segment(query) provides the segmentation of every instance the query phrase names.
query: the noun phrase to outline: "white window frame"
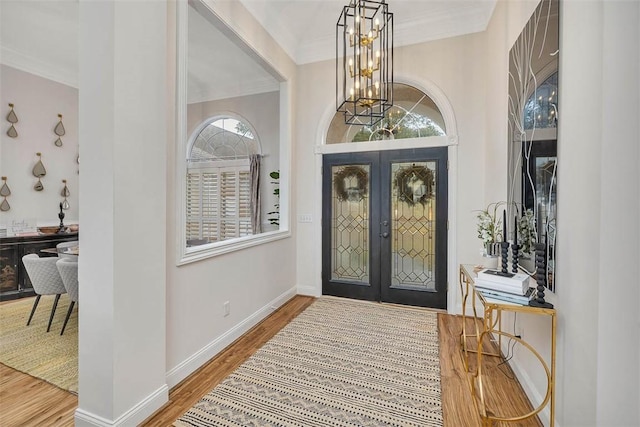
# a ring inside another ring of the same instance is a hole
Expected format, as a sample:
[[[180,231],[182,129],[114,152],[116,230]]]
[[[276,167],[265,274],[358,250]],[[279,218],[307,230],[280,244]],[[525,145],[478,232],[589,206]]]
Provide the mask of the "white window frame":
[[[177,40],[176,55],[176,110],[175,193],[175,243],[176,265],[182,265],[291,237],[290,224],[290,207],[291,183],[290,179],[291,159],[291,116],[292,94],[288,78],[264,59],[252,48],[248,46],[262,66],[268,69],[280,83],[280,122],[279,166],[280,172],[279,186],[280,222],[278,230],[191,247],[186,247],[186,196],[188,152],[190,145],[190,139],[187,134],[187,57],[188,35],[188,7],[191,2],[199,10],[210,14],[211,20],[217,20],[220,25],[226,26],[210,6],[197,0],[187,2],[176,2],[176,36]],[[244,40],[237,40],[246,44]]]

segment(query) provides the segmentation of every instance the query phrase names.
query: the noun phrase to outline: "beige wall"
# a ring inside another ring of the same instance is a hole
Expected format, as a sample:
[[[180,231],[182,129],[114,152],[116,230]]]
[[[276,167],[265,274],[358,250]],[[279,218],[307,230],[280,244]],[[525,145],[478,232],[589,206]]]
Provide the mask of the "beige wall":
[[[453,150],[457,155],[457,161],[453,160],[457,171],[456,180],[450,182],[450,190],[454,190],[457,212],[450,212],[452,227],[457,232],[452,232],[451,241],[458,249],[454,256],[454,265],[459,262],[482,263],[479,249],[482,243],[476,238],[474,210],[484,207],[485,78],[484,56],[486,48],[485,34],[479,33],[430,43],[398,48],[394,50],[394,72],[396,82],[411,84],[428,93],[433,90],[444,94],[444,102],[453,112],[458,129],[448,129],[449,135],[454,141]],[[324,136],[335,111],[334,61],[325,61],[301,66],[296,94],[297,103],[306,107],[299,111],[296,123],[295,146],[296,181],[299,187],[295,197],[298,212],[302,214],[313,214],[313,223],[298,224],[297,250],[298,254],[297,283],[301,292],[317,295],[321,293],[319,244],[320,238],[321,187],[320,176],[321,156],[315,152],[324,142]],[[454,311],[460,304],[456,294],[450,300],[450,309]],[[457,293],[456,283],[450,283],[450,292]]]
[[[66,179],[71,196],[67,199],[71,208],[65,211],[65,224],[77,223],[79,218],[78,203],[79,165],[76,161],[79,152],[78,139],[78,89],[4,65],[0,65],[0,104],[3,113],[2,130],[0,134],[0,174],[7,177],[7,184],[13,193],[7,199],[11,207],[9,211],[0,213],[0,224],[8,225],[15,220],[32,219],[39,225],[58,225],[59,204],[63,199],[60,194],[64,185],[61,180]],[[45,189],[37,193],[33,188],[37,181],[31,172],[38,160],[35,152],[42,152],[42,161],[48,173],[41,180]],[[10,124],[4,119],[9,111],[8,103],[13,103],[19,121],[15,126],[18,132],[18,138],[10,138],[6,133]],[[62,114],[66,133],[62,138],[63,146],[58,148],[54,143],[58,136],[52,131],[58,122],[58,114]]]

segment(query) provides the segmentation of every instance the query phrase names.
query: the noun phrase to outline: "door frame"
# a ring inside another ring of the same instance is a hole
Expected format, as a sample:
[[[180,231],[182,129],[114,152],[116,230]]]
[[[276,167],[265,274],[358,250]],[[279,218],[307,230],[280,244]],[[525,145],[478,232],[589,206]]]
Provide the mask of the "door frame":
[[[447,299],[447,312],[451,314],[457,314],[461,312],[461,301],[459,295],[457,283],[458,262],[457,253],[457,185],[458,163],[458,141],[457,136],[446,136],[375,142],[351,143],[324,145],[316,145],[314,152],[316,156],[314,170],[315,180],[314,184],[313,229],[313,241],[319,243],[322,239],[322,176],[323,154],[332,154],[370,151],[399,150],[417,148],[446,147],[448,159],[448,197],[447,204],[448,208],[449,226],[447,237],[447,282],[448,286]],[[313,250],[314,279],[313,283],[299,283],[297,287],[299,293],[318,297],[322,295],[322,249],[320,244],[315,244]]]
[[[322,294],[374,301],[385,302],[438,309],[447,308],[448,254],[447,248],[448,198],[447,147],[424,147],[416,149],[371,151],[365,152],[329,154],[323,155],[322,256]],[[391,224],[394,220],[392,212],[393,187],[392,182],[393,178],[392,167],[393,163],[434,162],[437,173],[435,191],[436,206],[435,213],[435,256],[437,262],[433,271],[436,277],[435,290],[413,289],[403,286],[392,286],[393,241],[396,237],[392,231],[383,236],[382,222]],[[363,282],[344,279],[332,279],[333,215],[333,168],[346,165],[358,165],[369,168],[368,215],[367,239],[368,243],[368,279]]]

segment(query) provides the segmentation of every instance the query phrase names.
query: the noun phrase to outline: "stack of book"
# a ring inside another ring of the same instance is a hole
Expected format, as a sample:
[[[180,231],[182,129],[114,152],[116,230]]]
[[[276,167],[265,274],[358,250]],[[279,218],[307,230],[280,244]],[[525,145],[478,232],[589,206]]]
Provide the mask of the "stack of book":
[[[477,291],[482,293],[487,298],[519,304],[528,304],[529,300],[535,296],[534,288],[529,288],[530,278],[527,274],[521,273],[503,273],[498,270],[486,269],[478,272],[475,284]]]

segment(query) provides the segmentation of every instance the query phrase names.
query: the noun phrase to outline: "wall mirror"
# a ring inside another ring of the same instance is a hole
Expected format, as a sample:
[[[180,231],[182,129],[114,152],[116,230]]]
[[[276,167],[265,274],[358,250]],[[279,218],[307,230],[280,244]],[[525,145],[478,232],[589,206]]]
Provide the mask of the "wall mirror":
[[[179,45],[178,60],[178,115],[181,161],[178,172],[182,195],[178,195],[183,201],[181,216],[182,261],[191,253],[224,248],[226,252],[259,236],[279,231],[283,222],[280,218],[280,183],[278,178],[281,167],[281,87],[284,79],[225,25],[205,1],[189,0],[187,4],[178,3],[178,35],[184,39]]]
[[[508,206],[508,219],[517,223],[510,226],[511,231],[517,225],[519,230],[518,237],[520,245],[529,236],[528,244],[534,242],[546,243],[547,288],[554,292],[556,288],[555,277],[557,229],[556,225],[557,211],[557,130],[559,118],[558,88],[559,38],[559,0],[542,0],[533,13],[509,53],[509,101]],[[529,271],[534,271],[534,254],[532,249],[520,264]]]

